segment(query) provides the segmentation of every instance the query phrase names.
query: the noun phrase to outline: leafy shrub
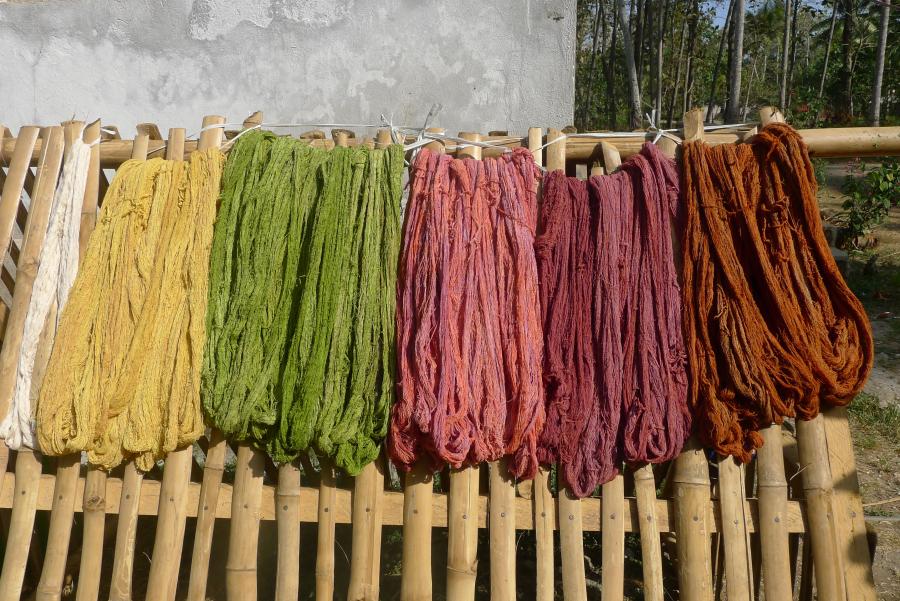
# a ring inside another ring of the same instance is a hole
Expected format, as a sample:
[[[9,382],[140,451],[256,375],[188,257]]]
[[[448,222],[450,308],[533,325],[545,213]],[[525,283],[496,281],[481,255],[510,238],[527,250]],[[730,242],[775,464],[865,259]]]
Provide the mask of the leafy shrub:
[[[878,165],[867,168],[866,163],[856,162],[850,164],[850,173],[846,176],[843,188],[848,197],[843,204],[843,208],[846,212],[846,239],[854,247],[858,238],[865,235],[885,220],[891,208],[900,205],[900,163],[895,159],[886,159]]]

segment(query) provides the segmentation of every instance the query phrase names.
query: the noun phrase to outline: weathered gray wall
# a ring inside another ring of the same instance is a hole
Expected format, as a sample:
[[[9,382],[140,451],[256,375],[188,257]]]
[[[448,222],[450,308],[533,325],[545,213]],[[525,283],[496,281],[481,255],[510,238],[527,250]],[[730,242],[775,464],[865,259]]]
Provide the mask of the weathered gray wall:
[[[254,110],[264,110],[266,122],[370,122],[382,113],[393,114],[394,124],[419,125],[434,102],[444,105],[435,122],[451,131],[502,129],[521,132],[531,125],[563,126],[573,121],[575,0],[170,0],[24,0],[0,2],[0,122],[14,129],[26,123],[47,124],[74,117],[88,120],[99,117],[130,135],[136,122],[156,121],[163,129],[179,125],[193,132],[204,114],[220,114],[237,123]]]

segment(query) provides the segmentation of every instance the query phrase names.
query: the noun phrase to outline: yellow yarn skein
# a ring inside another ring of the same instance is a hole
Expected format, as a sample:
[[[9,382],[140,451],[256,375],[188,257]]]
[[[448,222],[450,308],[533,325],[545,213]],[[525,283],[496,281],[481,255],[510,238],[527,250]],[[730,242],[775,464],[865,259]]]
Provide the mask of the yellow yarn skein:
[[[111,185],[62,316],[36,410],[37,440],[42,451],[54,456],[87,450],[89,462],[110,469],[132,457],[139,469],[147,471],[168,452],[194,442],[205,430],[199,399],[200,373],[205,336],[209,257],[224,156],[217,148],[193,153],[187,161],[148,160],[124,162]]]

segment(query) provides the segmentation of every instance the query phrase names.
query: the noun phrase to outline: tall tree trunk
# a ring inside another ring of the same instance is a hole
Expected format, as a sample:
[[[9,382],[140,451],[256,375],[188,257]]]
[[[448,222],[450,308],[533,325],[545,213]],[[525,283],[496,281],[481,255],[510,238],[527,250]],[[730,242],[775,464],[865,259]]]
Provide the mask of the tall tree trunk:
[[[883,79],[883,75],[890,18],[890,6],[889,1],[885,0],[881,8],[881,19],[880,36],[876,54],[876,61],[871,103],[869,114],[869,123],[873,126],[880,126],[880,121],[881,91]]]
[[[841,104],[838,108],[841,120],[847,120],[853,117],[854,111],[852,93],[852,69],[853,65],[852,52],[852,47],[855,25],[855,8],[853,0],[841,0],[843,7],[842,53],[843,87],[841,94]]]
[[[837,8],[839,0],[833,0],[833,7],[826,47],[826,51],[817,99],[822,100],[826,80],[828,67],[837,17]]]
[[[758,59],[754,58],[746,92],[744,95],[744,105],[742,110],[740,119],[743,123],[747,118],[749,102],[752,90],[752,85],[756,76]],[[765,64],[765,54],[764,56],[764,66]]]
[[[588,74],[586,95],[580,127],[581,131],[587,129],[591,112],[591,103],[593,92],[593,84],[596,58],[598,51],[598,37],[599,23],[601,18],[603,5],[602,0],[598,0],[595,11],[592,36],[592,50],[588,70]]]
[[[710,85],[706,122],[713,123],[714,113],[715,95],[720,66],[726,40],[728,40],[731,31],[734,12],[736,3],[743,0],[731,0],[724,25]]]
[[[788,70],[787,89],[787,104],[783,108],[784,111],[788,111],[791,100],[791,94],[793,87],[793,79],[796,62],[798,29],[798,13],[800,4],[800,0],[795,0],[793,6],[793,11],[791,25],[791,52]]]
[[[662,66],[664,61],[664,26],[668,21],[668,17],[670,0],[659,0],[659,9],[658,34],[656,60],[656,92],[654,108],[656,115],[656,124],[662,123],[663,85],[663,70]]]
[[[786,110],[787,96],[788,72],[788,66],[790,43],[791,9],[791,0],[784,0],[784,20],[783,39],[781,57],[781,66],[779,94],[779,107],[782,111]]]
[[[618,16],[622,32],[623,46],[625,58],[625,65],[627,72],[629,85],[630,115],[630,126],[633,130],[639,128],[641,124],[641,94],[637,76],[634,54],[634,47],[632,43],[630,31],[628,25],[628,14],[626,9],[624,0],[616,0]]]
[[[726,123],[734,123],[738,121],[740,108],[740,99],[743,53],[743,44],[745,13],[745,0],[735,0],[735,5],[732,23],[733,23],[732,45],[729,63],[729,91],[724,118]]]
[[[671,128],[673,124],[673,115],[676,96],[678,95],[681,78],[681,70],[682,62],[684,58],[683,53],[684,53],[688,16],[684,15],[681,25],[680,39],[679,43],[678,58],[675,65],[676,69],[673,87],[667,109],[667,127]]]
[[[633,19],[635,33],[634,44],[634,50],[636,69],[638,80],[638,86],[640,87],[643,81],[643,51],[646,14],[648,11],[647,2],[650,0],[632,0],[632,4],[636,4],[636,13]]]
[[[688,51],[687,70],[682,100],[682,114],[686,113],[691,107],[693,103],[694,70],[695,66],[694,53],[696,42],[696,35],[699,22],[699,0],[693,0],[691,13],[692,17],[689,28],[689,39],[690,43]]]
[[[618,18],[613,18],[612,23],[611,40],[608,54],[607,73],[607,103],[608,125],[609,129],[615,131],[617,127],[616,101],[614,80],[615,76],[615,54],[618,25]],[[617,14],[617,8],[613,6],[613,13]]]

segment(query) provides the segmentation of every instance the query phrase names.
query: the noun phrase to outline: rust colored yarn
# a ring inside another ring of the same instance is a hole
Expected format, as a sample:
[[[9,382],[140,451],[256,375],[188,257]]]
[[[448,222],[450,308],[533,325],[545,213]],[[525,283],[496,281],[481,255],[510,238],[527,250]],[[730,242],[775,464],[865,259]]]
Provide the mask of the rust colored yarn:
[[[687,387],[679,292],[670,230],[678,209],[678,180],[675,165],[652,144],[645,144],[640,153],[625,162],[615,174],[590,178],[589,182],[567,177],[559,170],[545,179],[541,218],[543,228],[537,244],[545,338],[544,378],[548,397],[547,424],[541,436],[540,459],[546,463],[560,461],[567,482],[574,495],[585,496],[615,476],[621,463],[665,462],[678,454],[691,429],[686,400]]]
[[[510,469],[517,477],[532,478],[537,468],[537,440],[544,423],[544,398],[541,377],[542,339],[534,242],[537,216],[536,187],[537,169],[529,151],[522,149],[488,160],[456,159],[422,149],[414,162],[398,276],[397,333],[399,398],[392,411],[389,451],[394,462],[407,470],[422,458],[435,468],[447,463],[455,467],[511,456]]]
[[[817,415],[822,405],[846,405],[859,390],[872,367],[873,347],[870,327],[863,308],[844,282],[826,242],[816,201],[816,183],[806,147],[799,135],[785,124],[769,124],[747,144],[711,146],[698,142],[684,144],[683,181],[686,209],[683,254],[684,327],[690,377],[689,396],[699,437],[719,452],[748,462],[754,449],[763,443],[757,431],[790,415],[809,420]]]

